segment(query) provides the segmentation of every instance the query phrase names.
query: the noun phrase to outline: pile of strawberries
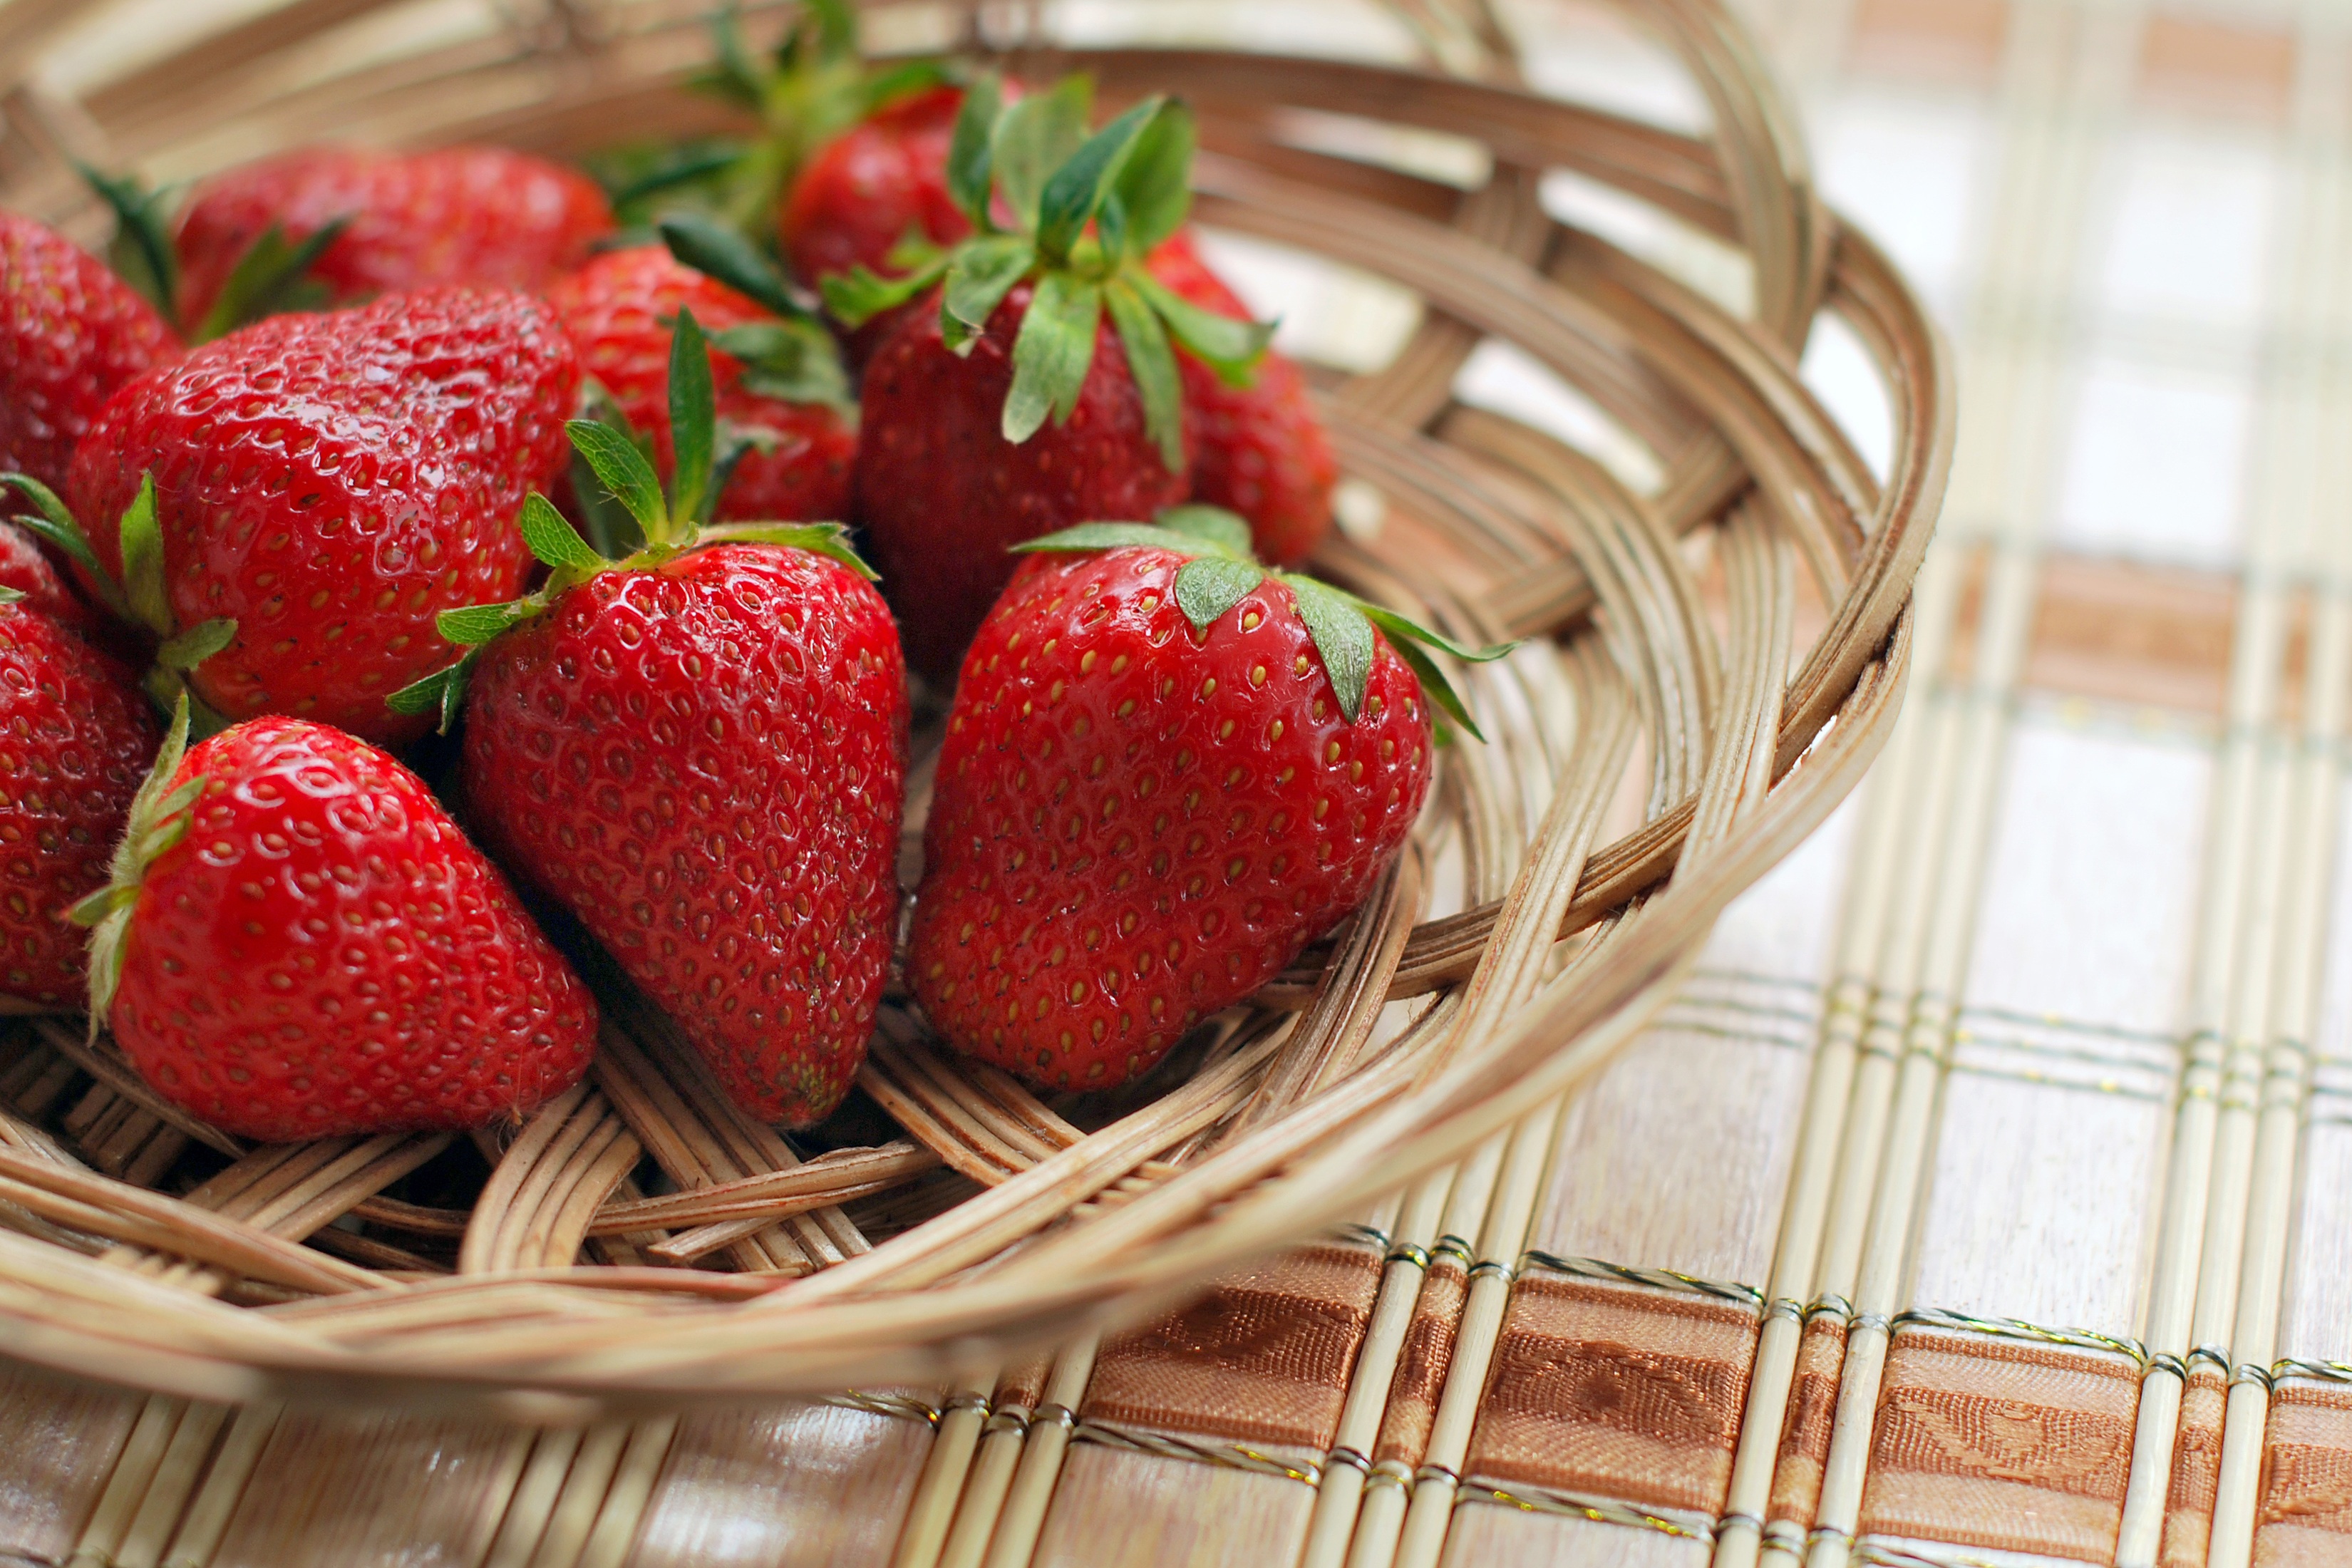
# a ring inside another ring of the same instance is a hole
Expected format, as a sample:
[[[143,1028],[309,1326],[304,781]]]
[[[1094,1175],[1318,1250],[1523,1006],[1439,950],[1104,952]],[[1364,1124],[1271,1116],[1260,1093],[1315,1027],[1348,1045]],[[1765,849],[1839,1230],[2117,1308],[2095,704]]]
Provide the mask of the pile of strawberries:
[[[1422,810],[1433,777],[1433,703],[1470,724],[1420,644],[1486,658],[1292,572],[1328,528],[1333,463],[1302,378],[1203,260],[1184,227],[1194,126],[1181,103],[1151,98],[1095,131],[1083,79],[1036,90],[933,65],[870,72],[850,52],[841,9],[820,5],[770,64],[725,34],[717,83],[764,117],[759,140],[616,156],[611,184],[506,150],[300,151],[215,177],[180,204],[93,175],[121,219],[114,270],[31,220],[0,214],[0,468],[21,525],[0,535],[0,994],[24,1010],[90,1009],[156,1091],[217,1126],[261,1141],[467,1125],[522,1114],[579,1079],[596,1049],[598,1006],[565,954],[593,942],[678,1025],[738,1104],[763,1120],[812,1124],[847,1093],[894,965],[910,710],[908,670],[952,687],[903,981],[944,1043],[1050,1088],[1108,1088],[1150,1068],[1192,1026],[1244,998],[1360,901]]]

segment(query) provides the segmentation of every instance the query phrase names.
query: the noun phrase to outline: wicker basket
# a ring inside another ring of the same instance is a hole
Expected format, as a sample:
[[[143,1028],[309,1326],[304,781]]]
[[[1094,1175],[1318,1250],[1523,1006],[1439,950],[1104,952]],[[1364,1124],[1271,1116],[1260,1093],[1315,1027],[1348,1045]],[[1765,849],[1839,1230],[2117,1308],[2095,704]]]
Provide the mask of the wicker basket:
[[[1216,1270],[1336,1222],[1377,1215],[1382,1195],[1593,1075],[1664,1003],[1723,909],[1843,799],[1888,733],[1904,682],[1907,599],[1946,479],[1952,400],[1937,338],[1891,266],[1819,203],[1789,118],[1741,29],[1709,0],[1636,0],[1637,19],[1688,68],[1719,131],[1711,144],[1525,91],[1483,6],[1397,5],[1431,46],[1424,70],[1202,51],[1055,53],[1025,17],[929,5],[869,5],[877,39],[1005,51],[1023,72],[1091,68],[1112,100],[1172,87],[1202,114],[1199,219],[1391,279],[1424,302],[1420,326],[1385,368],[1332,383],[1326,409],[1345,468],[1381,500],[1318,569],[1474,638],[1528,637],[1517,655],[1461,676],[1494,742],[1452,748],[1417,840],[1360,915],[1123,1104],[1044,1104],[1008,1079],[936,1052],[908,1014],[888,1006],[861,1084],[902,1131],[889,1142],[809,1159],[728,1108],[656,1014],[616,990],[593,1077],[508,1139],[475,1138],[491,1170],[469,1212],[389,1198],[387,1186],[452,1153],[446,1134],[250,1150],[164,1106],[77,1019],[29,1020],[0,1047],[0,1349],[68,1371],[215,1401],[311,1394],[478,1404],[524,1415],[957,1376],[1019,1346],[1145,1311]],[[71,8],[31,4],[0,12],[8,89],[0,200],[97,237],[74,158],[180,176],[299,140],[498,141],[572,155],[614,137],[721,130],[724,112],[677,85],[704,52],[703,0],[555,1],[507,28],[388,55],[383,4],[299,0],[68,102],[21,68]],[[1749,319],[1541,208],[1538,179],[1555,167],[1605,184],[1742,251],[1754,270]],[[1580,389],[1655,458],[1664,484],[1639,494],[1592,458],[1527,425],[1454,402],[1456,374],[1485,339],[1506,341]],[[1883,371],[1895,430],[1890,474],[1878,480],[1794,374],[1820,311],[1840,315]],[[1472,190],[1302,146],[1301,118],[1446,133],[1491,154],[1492,176]],[[649,1160],[667,1178],[644,1197],[634,1175]],[[420,1255],[455,1247],[446,1277]]]

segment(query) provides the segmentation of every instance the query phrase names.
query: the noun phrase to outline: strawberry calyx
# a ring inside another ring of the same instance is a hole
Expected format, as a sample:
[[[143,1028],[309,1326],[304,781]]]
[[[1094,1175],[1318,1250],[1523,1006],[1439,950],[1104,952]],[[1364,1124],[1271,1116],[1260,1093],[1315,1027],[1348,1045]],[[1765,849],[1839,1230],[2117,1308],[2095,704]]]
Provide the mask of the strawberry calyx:
[[[68,919],[91,930],[89,965],[89,1030],[93,1038],[106,1018],[121,976],[129,923],[147,870],[156,858],[184,837],[190,826],[189,810],[203,793],[205,780],[197,776],[175,786],[172,784],[184,758],[192,729],[192,701],[184,690],[173,705],[171,724],[148,774],[131,804],[124,834],[113,851],[108,885],[78,901],[68,911]]]
[[[835,340],[817,316],[811,300],[796,290],[763,249],[732,229],[697,215],[680,215],[663,219],[657,230],[676,260],[746,296],[777,318],[771,321],[749,321],[709,334],[710,344],[742,363],[739,386],[754,394],[793,403],[827,405],[854,420],[856,410]]]
[[[1225,509],[1191,503],[1164,510],[1152,523],[1091,521],[1014,545],[1016,553],[1087,552],[1129,548],[1156,549],[1190,557],[1176,574],[1172,596],[1196,631],[1202,633],[1269,577],[1287,587],[1329,679],[1340,713],[1352,725],[1361,708],[1375,654],[1373,632],[1376,626],[1445,714],[1476,740],[1485,740],[1454,689],[1424,648],[1433,647],[1466,662],[1487,662],[1507,655],[1516,642],[1471,648],[1409,618],[1304,574],[1266,568],[1251,554],[1251,532],[1244,520]]]
[[[115,215],[117,228],[107,255],[117,274],[180,329],[190,345],[204,343],[271,314],[323,308],[331,293],[310,271],[320,257],[350,226],[355,214],[337,216],[298,242],[289,240],[281,226],[271,224],[245,251],[199,321],[182,321],[179,311],[180,272],[176,252],[167,228],[168,190],[150,190],[131,175],[112,176],[88,165],[77,165],[83,178]]]
[[[943,61],[919,59],[870,68],[858,53],[855,8],[845,0],[808,0],[773,53],[763,58],[742,35],[739,6],[731,1],[711,19],[714,63],[688,82],[691,88],[747,110],[760,121],[759,134],[748,139],[709,139],[655,151],[614,164],[605,179],[607,195],[625,223],[643,223],[649,212],[679,210],[682,202],[712,213],[744,234],[762,230],[780,194],[823,143],[898,99],[954,80],[952,68]]]
[[[708,340],[690,310],[680,309],[673,331],[668,376],[674,466],[667,491],[640,440],[604,419],[575,418],[566,426],[576,456],[592,481],[581,489],[589,509],[618,509],[642,542],[618,560],[592,545],[546,497],[534,491],[526,498],[516,522],[527,546],[550,573],[538,590],[515,600],[443,611],[436,627],[446,640],[467,650],[456,662],[391,694],[386,702],[395,713],[438,713],[442,733],[454,725],[481,648],[504,632],[543,615],[569,590],[607,571],[646,571],[704,545],[735,542],[774,544],[825,555],[871,581],[876,575],[847,544],[847,528],[837,522],[752,521],[714,525],[709,519],[735,462],[756,439],[719,427]]]
[[[1003,412],[1002,435],[1016,446],[1073,413],[1091,366],[1100,319],[1108,312],[1143,404],[1147,431],[1171,472],[1183,468],[1181,380],[1172,345],[1180,344],[1235,385],[1246,384],[1272,334],[1269,324],[1233,320],[1192,305],[1150,276],[1144,258],[1180,228],[1191,208],[1190,171],[1198,136],[1192,113],[1181,100],[1157,95],[1137,104],[1090,136],[1092,79],[1077,74],[1008,105],[998,77],[982,77],[968,89],[951,141],[946,174],[950,194],[972,223],[972,235],[898,277],[883,278],[862,267],[823,279],[827,309],[853,328],[938,286],[942,338],[951,350],[967,355],[999,303],[1024,281],[1035,285],[1013,348],[1013,380]]]
[[[152,472],[143,474],[139,490],[120,521],[118,537],[123,570],[120,580],[106,570],[70,510],[52,489],[29,475],[0,472],[0,486],[16,492],[34,509],[8,520],[52,545],[84,568],[106,608],[120,619],[145,629],[158,639],[152,664],[142,679],[142,689],[166,712],[191,697],[186,678],[205,660],[230,646],[236,639],[237,621],[219,616],[184,629],[179,627],[165,589],[163,553]],[[192,700],[199,735],[210,734],[226,726],[226,719],[199,699]]]

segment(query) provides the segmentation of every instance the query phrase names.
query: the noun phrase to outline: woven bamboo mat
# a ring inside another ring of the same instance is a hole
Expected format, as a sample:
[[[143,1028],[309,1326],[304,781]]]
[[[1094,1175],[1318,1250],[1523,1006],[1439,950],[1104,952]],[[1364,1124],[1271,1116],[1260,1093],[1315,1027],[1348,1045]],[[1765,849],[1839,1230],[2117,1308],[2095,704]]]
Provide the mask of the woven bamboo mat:
[[[1832,200],[1879,235],[1924,287],[1958,345],[1964,405],[1951,503],[1921,592],[1917,673],[1902,729],[1858,802],[1730,913],[1683,998],[1598,1085],[1316,1247],[1236,1277],[1165,1322],[960,1388],[868,1391],[782,1407],[536,1431],[373,1414],[189,1407],[0,1371],[0,1558],[81,1564],[585,1564],[1607,1563],[2093,1561],[2301,1564],[2352,1556],[2352,866],[2341,832],[2352,632],[2352,7],[2315,0],[2156,10],[2126,0],[1756,0],[1752,16],[1808,113]],[[1536,81],[1685,126],[1701,112],[1642,45],[1529,9]],[[1411,47],[1314,5],[1158,5],[1166,26],[1297,47]],[[1736,297],[1737,261],[1560,183],[1554,207]],[[1458,391],[1594,439],[1504,356],[1479,356]],[[1291,300],[1292,329],[1339,346],[1380,338],[1381,300],[1328,293]],[[1808,376],[1866,428],[1874,396],[1857,348],[1822,335]]]

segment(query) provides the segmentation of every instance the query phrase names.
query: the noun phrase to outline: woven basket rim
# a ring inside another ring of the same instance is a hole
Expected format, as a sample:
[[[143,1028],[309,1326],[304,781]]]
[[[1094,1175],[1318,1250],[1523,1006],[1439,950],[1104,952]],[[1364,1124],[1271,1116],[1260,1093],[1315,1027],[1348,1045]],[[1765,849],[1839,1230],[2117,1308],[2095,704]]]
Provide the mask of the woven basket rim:
[[[782,1140],[730,1116],[642,1007],[613,1026],[595,1078],[537,1116],[499,1162],[466,1231],[458,1275],[387,1291],[356,1264],[87,1169],[46,1132],[0,1108],[0,1196],[116,1244],[89,1258],[37,1226],[0,1225],[0,1318],[9,1355],[83,1375],[212,1401],[305,1396],[485,1408],[533,1419],[964,1375],[1015,1349],[1136,1317],[1215,1273],[1349,1216],[1596,1074],[1662,1006],[1725,906],[1823,821],[1861,778],[1894,723],[1908,658],[1908,597],[1941,498],[1953,439],[1950,374],[1941,340],[1893,264],[1813,193],[1792,122],[1745,31],[1711,0],[1627,0],[1704,89],[1719,132],[1706,142],[1515,87],[1416,68],[1208,49],[1010,50],[1021,69],[1092,68],[1108,99],[1172,82],[1192,94],[1205,125],[1198,215],[1207,223],[1388,276],[1430,307],[1397,363],[1339,388],[1326,404],[1344,466],[1390,498],[1390,530],[1323,558],[1367,592],[1410,595],[1465,635],[1543,634],[1512,666],[1466,678],[1490,714],[1508,715],[1494,753],[1448,761],[1453,793],[1361,915],[1268,990],[1202,1077],[1089,1135],[998,1076],[953,1065],[886,1026],[864,1081],[908,1131],[907,1147],[800,1167]],[[688,5],[649,0],[625,35],[453,47],[434,76],[412,59],[289,89],[241,112],[257,135],[317,124],[562,150],[622,118],[667,132],[709,123],[710,109],[677,90]],[[574,1249],[642,1147],[682,1192],[720,1182],[822,1268],[780,1284],[698,1270],[543,1268],[523,1233],[554,1225]],[[1638,497],[1589,458],[1522,424],[1452,403],[1453,372],[1490,336],[1565,375],[1664,453],[1666,489]],[[1756,269],[1754,316],[1739,320],[1647,263],[1544,216],[1534,184],[1551,166],[1601,180],[1744,250]],[[1283,144],[1267,127],[1299,108],[1447,132],[1489,148],[1495,178],[1470,193]],[[1843,319],[1884,374],[1895,439],[1888,479],[1876,480],[1796,375],[1795,355],[1822,310]],[[839,1242],[840,1209],[774,1206],[919,1172],[929,1158],[992,1177],[983,1193],[865,1252]],[[58,171],[80,127],[53,107],[0,164],[0,200],[71,222],[87,209]],[[33,1037],[106,1089],[244,1163],[265,1158],[163,1109],[110,1050],[45,1022]],[[129,157],[165,156],[184,89],[136,115],[96,92],[86,116]],[[347,1197],[423,1147],[395,1139],[304,1156]],[[1639,829],[1603,844],[1603,812],[1637,746],[1649,757],[1651,805]],[[1791,647],[1800,565],[1815,580],[1828,619],[1810,646]],[[1703,605],[1681,541],[1700,531],[1724,587],[1720,616]],[[205,58],[230,76],[285,46],[248,28]],[[214,1298],[222,1276],[276,1282],[280,1304],[236,1306]],[[1416,921],[1420,899],[1458,862],[1461,911]],[[1383,1005],[1434,995],[1401,1037],[1370,1043]]]

